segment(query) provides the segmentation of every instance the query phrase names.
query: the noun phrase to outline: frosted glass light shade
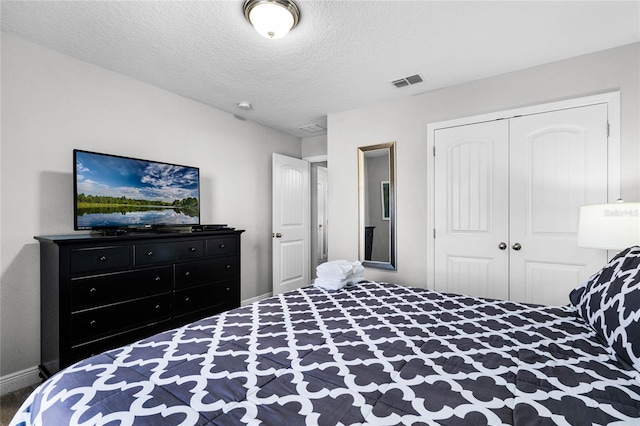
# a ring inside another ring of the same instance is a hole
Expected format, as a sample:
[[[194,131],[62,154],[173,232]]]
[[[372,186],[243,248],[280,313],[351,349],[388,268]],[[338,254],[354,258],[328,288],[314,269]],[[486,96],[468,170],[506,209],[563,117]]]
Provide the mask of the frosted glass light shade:
[[[635,245],[640,245],[640,203],[618,203],[586,205],[581,207],[580,213],[578,237],[578,246],[582,247],[619,250]]]
[[[291,0],[247,0],[244,5],[244,10],[245,16],[253,26],[258,33],[266,38],[273,39],[284,37],[291,29],[297,25],[299,18],[299,9]]]

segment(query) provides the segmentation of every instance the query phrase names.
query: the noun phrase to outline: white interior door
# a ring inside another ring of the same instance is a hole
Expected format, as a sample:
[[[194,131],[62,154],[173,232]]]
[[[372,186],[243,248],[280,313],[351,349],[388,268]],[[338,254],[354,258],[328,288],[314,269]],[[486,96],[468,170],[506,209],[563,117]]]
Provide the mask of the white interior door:
[[[485,297],[508,299],[508,237],[509,227],[508,204],[509,174],[508,165],[508,122],[503,120],[437,130],[435,140],[435,180],[435,290]]]
[[[272,204],[273,232],[272,236],[273,272],[273,294],[278,294],[310,284],[310,177],[309,165],[307,161],[293,158],[273,153],[273,161],[272,178],[273,184]]]
[[[607,202],[608,169],[607,164],[607,132],[608,110],[606,103],[593,105],[519,117],[510,120],[510,188],[511,227],[510,234],[510,262],[511,300],[546,304],[568,304],[568,293],[607,263],[606,251],[580,248],[576,245],[580,205]]]

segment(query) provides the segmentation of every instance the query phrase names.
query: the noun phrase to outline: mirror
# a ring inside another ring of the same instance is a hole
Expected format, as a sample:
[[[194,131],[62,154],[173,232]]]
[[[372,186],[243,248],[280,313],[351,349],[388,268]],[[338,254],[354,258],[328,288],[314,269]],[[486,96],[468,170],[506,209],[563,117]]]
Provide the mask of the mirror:
[[[395,142],[380,144],[358,148],[359,243],[359,259],[364,266],[392,270],[396,270],[395,247]]]

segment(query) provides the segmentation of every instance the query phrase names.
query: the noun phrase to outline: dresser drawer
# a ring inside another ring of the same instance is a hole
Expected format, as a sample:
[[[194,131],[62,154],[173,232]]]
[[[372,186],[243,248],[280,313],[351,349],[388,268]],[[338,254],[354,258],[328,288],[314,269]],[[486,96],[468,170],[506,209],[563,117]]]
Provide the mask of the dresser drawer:
[[[148,337],[172,327],[169,319],[163,319],[163,320],[111,335],[97,339],[73,345],[68,353],[68,358],[65,363],[67,365],[75,362],[87,357],[95,355],[108,350],[113,349],[138,340]]]
[[[172,293],[165,294],[132,300],[103,307],[72,313],[71,318],[71,337],[72,343],[93,340],[103,336],[170,318]]]
[[[198,258],[204,255],[204,240],[193,240],[191,241],[185,241],[165,243],[139,244],[135,246],[135,261],[136,265],[142,265],[180,260]]]
[[[238,257],[226,257],[193,262],[180,263],[175,265],[175,288],[181,288],[218,281],[239,274],[239,264]]]
[[[236,254],[237,242],[237,238],[230,237],[232,238],[220,238],[210,239],[206,240],[206,250],[207,256],[227,256]]]
[[[116,302],[171,291],[173,287],[172,282],[172,273],[170,265],[161,267],[91,276],[71,279],[71,304],[72,310]]]
[[[204,285],[176,291],[174,303],[176,316],[182,315],[197,311],[232,302],[239,297],[239,288],[235,279]]]
[[[130,266],[131,262],[131,255],[130,246],[111,246],[107,247],[99,247],[72,249],[70,253],[70,272],[73,274],[85,272],[106,270],[110,269],[123,268]]]

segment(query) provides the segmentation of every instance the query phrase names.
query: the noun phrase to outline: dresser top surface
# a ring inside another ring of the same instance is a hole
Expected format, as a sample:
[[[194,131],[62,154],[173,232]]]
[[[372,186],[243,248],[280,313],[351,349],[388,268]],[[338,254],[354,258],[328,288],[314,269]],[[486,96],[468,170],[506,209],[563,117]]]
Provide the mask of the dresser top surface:
[[[246,231],[243,230],[226,229],[224,230],[198,231],[186,232],[146,231],[129,232],[118,235],[99,235],[84,233],[61,235],[57,235],[35,236],[34,238],[41,242],[46,242],[58,244],[87,242],[110,241],[110,242],[123,241],[157,239],[174,239],[189,238],[210,237],[230,235],[238,235]]]

